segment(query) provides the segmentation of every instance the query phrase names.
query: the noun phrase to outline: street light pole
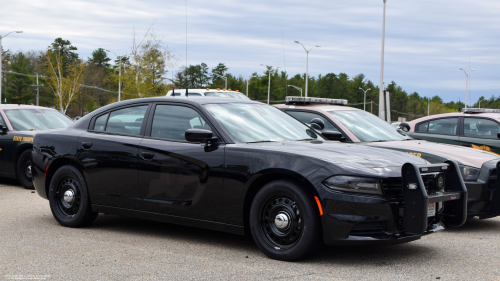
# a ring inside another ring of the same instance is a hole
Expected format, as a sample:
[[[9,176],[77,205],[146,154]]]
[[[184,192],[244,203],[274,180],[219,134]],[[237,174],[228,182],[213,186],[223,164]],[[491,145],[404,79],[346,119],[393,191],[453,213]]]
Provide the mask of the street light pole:
[[[268,99],[267,103],[270,104],[270,86],[271,76],[271,72],[273,68],[272,66],[269,68],[266,66],[262,64],[259,65],[266,67],[266,69],[268,69],[269,76],[268,83]],[[277,69],[281,67],[276,67],[276,69]]]
[[[371,90],[371,88],[370,88],[366,90],[364,90],[364,89],[360,87],[359,89],[361,89],[364,93],[364,111],[366,111],[366,95],[367,91]]]
[[[216,73],[214,73],[215,75],[224,79],[225,81],[225,88],[227,91],[227,77],[220,75]]]
[[[246,80],[246,95],[249,96],[248,92],[248,88],[249,80],[254,77],[258,77],[256,75],[250,76],[250,78],[244,80]]]
[[[468,85],[468,79],[471,72],[475,70],[473,69],[471,70],[467,73],[463,68],[459,68],[459,70],[463,70],[466,76],[466,90],[465,94],[466,93],[465,97],[464,108],[467,109],[467,101]]]
[[[0,104],[1,104],[2,86],[2,78],[3,80],[2,74],[3,76],[2,72],[3,68],[2,67],[2,40],[3,38],[8,36],[9,34],[14,32],[17,33],[23,33],[23,31],[12,31],[3,36],[0,36]]]
[[[480,98],[478,102],[479,102],[479,109],[480,107],[480,103],[483,99],[484,101],[484,98]]]
[[[300,95],[302,98],[302,88],[300,88],[296,86],[292,85],[288,85],[288,87],[292,87],[300,91]]]
[[[427,97],[428,101],[428,117],[430,114],[430,99],[431,98]]]
[[[385,35],[385,25],[386,5],[386,1],[388,0],[383,0],[384,5],[383,14],[382,38],[381,57],[381,64],[380,81],[379,102],[379,117],[385,121],[386,121],[385,111],[384,92],[383,86],[384,62],[384,57]]]
[[[122,58],[120,57],[115,53],[109,50],[106,50],[106,52],[110,52],[114,54],[115,54],[115,55],[119,61],[119,86],[118,97],[118,101],[121,101],[121,74],[122,62]]]
[[[296,43],[302,45],[302,46],[306,52],[306,74],[305,93],[305,97],[307,97],[308,93],[308,55],[311,50],[315,47],[322,47],[318,45],[312,47],[308,50],[305,48],[303,44],[298,41],[293,41]]]

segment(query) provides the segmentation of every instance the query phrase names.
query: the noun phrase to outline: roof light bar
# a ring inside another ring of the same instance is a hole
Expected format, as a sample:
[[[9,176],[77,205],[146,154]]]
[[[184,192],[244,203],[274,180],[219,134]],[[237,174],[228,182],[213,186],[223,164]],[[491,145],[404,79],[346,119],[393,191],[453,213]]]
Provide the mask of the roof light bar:
[[[285,99],[287,104],[290,103],[314,103],[327,104],[342,105],[346,105],[348,104],[348,100],[342,99],[332,99],[322,98],[306,97],[290,96],[286,96]]]
[[[500,109],[496,109],[478,108],[467,108],[462,110],[464,111],[462,112],[467,113],[500,113]]]

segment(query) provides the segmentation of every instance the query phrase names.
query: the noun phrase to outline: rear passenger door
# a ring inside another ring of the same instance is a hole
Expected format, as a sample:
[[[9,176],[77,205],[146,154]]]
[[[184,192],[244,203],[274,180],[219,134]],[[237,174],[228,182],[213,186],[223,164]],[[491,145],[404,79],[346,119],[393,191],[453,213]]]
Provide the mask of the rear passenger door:
[[[194,128],[211,130],[217,137],[217,133],[200,111],[193,107],[187,105],[169,104],[157,104],[150,115],[144,139],[140,142],[139,157],[139,181],[143,205],[141,209],[145,211],[183,217],[222,221],[222,201],[224,178],[224,158],[225,144],[219,136],[219,142],[208,146],[202,146],[198,143],[192,143],[185,140],[185,130]]]
[[[460,145],[461,145],[478,149],[492,152],[500,154],[500,139],[498,139],[497,135],[500,131],[500,126],[497,122],[487,118],[469,117],[463,117],[463,135],[459,139]]]
[[[455,145],[459,145],[459,129],[458,125],[459,117],[451,117],[449,118],[445,118],[435,119],[417,124],[415,128],[415,132],[411,135],[413,138],[431,141],[434,142],[451,144]]]
[[[140,203],[138,176],[138,147],[144,133],[149,104],[141,104],[115,109],[98,115],[91,121],[89,130],[81,135],[78,140],[78,151],[77,158],[84,168],[84,172],[92,203],[100,205],[133,209],[139,209]]]

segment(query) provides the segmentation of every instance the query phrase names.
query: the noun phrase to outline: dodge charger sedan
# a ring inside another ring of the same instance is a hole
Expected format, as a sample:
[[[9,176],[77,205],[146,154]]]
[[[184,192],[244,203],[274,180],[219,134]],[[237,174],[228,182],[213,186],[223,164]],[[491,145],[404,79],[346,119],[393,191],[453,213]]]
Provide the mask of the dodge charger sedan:
[[[398,130],[371,113],[358,109],[342,105],[334,100],[310,98],[287,97],[290,101],[285,105],[275,105],[279,108],[301,121],[308,124],[317,122],[320,131],[331,140],[337,140],[347,143],[353,143],[400,151],[415,155],[433,163],[441,163],[449,159],[457,161],[468,191],[468,217],[478,217],[482,219],[494,217],[500,215],[500,185],[497,189],[497,166],[500,162],[500,156],[484,151],[455,145],[435,143],[422,140],[415,140],[405,133]],[[309,101],[313,99],[313,104]]]
[[[447,217],[447,224],[458,226],[464,223],[467,193],[456,162],[449,161],[435,165],[410,154],[324,140],[308,127],[280,110],[258,102],[230,99],[195,97],[164,97],[122,101],[99,109],[63,130],[43,132],[36,135],[32,154],[34,182],[37,193],[48,200],[54,217],[64,227],[82,227],[93,222],[99,212],[141,218],[242,234],[251,234],[259,248],[272,259],[295,260],[305,257],[322,244],[401,243],[418,239],[423,235],[443,229],[442,218]]]

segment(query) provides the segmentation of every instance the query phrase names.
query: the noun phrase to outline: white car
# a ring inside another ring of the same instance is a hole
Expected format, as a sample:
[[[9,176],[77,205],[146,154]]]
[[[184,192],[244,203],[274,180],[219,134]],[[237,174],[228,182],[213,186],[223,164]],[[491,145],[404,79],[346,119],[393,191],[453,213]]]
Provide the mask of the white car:
[[[247,96],[238,91],[225,90],[215,89],[211,89],[208,88],[204,89],[188,89],[188,96],[202,96],[213,97],[234,98],[246,100],[251,100]],[[167,92],[166,96],[170,97],[171,96],[178,96],[185,97],[186,93],[186,89],[174,89]]]

